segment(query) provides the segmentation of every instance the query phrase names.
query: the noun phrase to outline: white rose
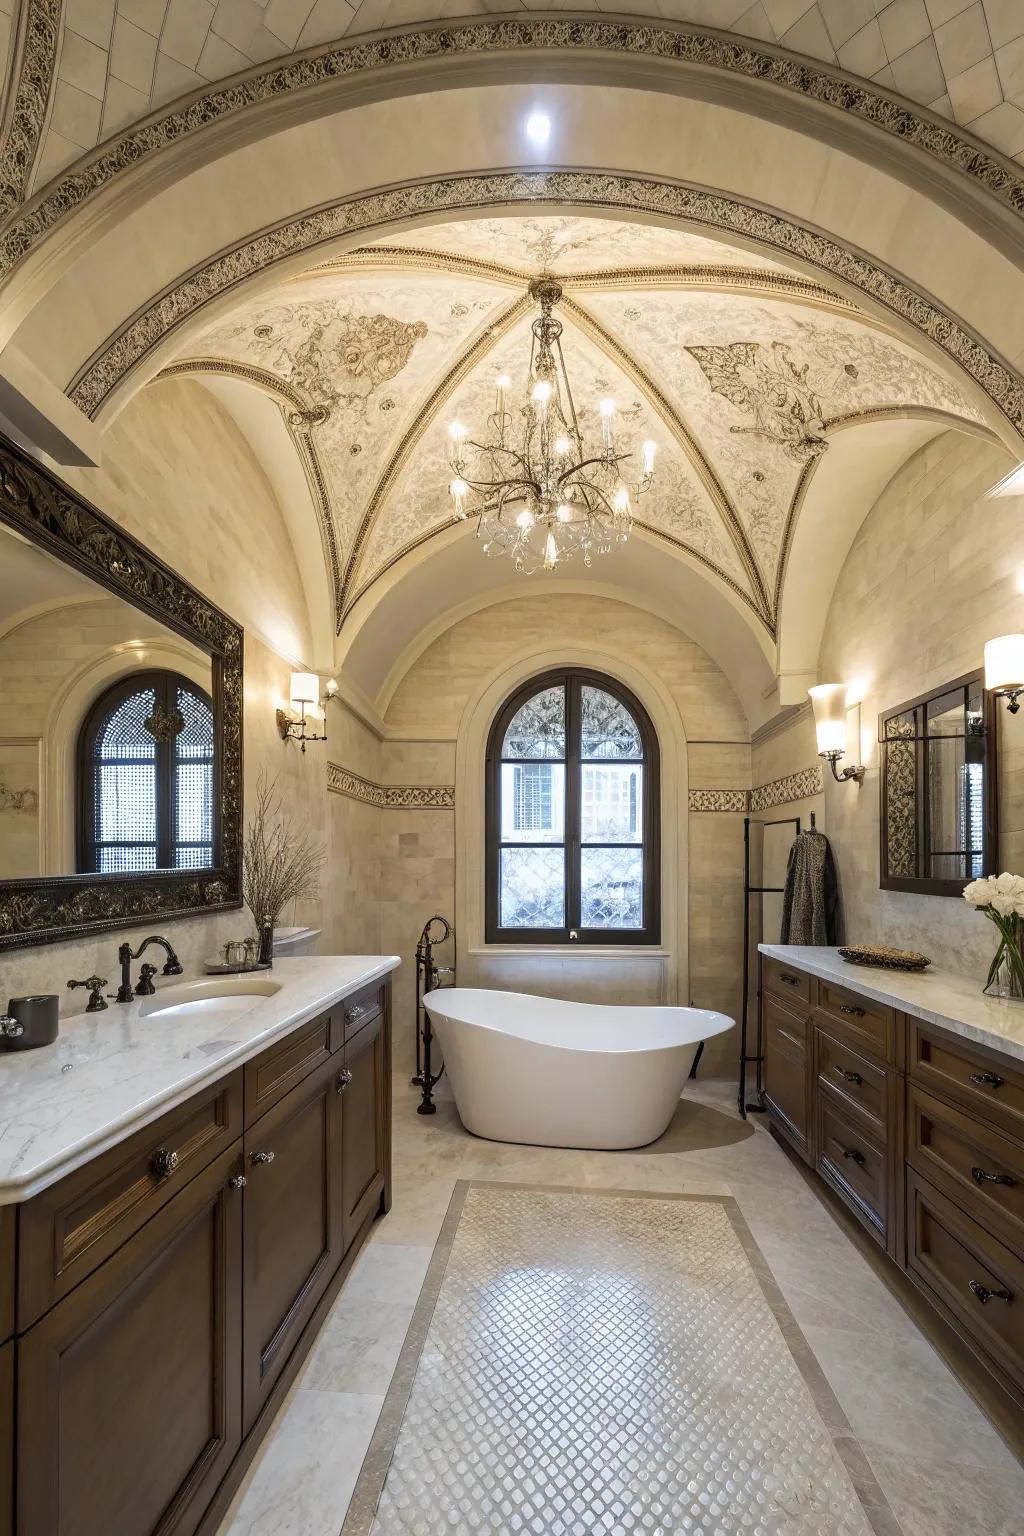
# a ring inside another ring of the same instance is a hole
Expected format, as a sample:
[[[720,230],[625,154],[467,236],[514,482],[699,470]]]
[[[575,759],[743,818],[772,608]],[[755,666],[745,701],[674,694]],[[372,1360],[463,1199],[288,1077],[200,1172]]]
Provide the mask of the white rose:
[[[1003,872],[996,877],[994,881],[994,891],[1002,895],[1011,895],[1014,893],[1016,877],[1008,872]]]
[[[991,883],[989,879],[978,879],[968,883],[963,892],[963,898],[971,905],[978,908],[986,906],[990,903],[991,895],[990,887]]]
[[[992,895],[991,907],[1003,917],[1013,916],[1017,909],[1017,905],[1013,896],[1002,892],[997,892]]]

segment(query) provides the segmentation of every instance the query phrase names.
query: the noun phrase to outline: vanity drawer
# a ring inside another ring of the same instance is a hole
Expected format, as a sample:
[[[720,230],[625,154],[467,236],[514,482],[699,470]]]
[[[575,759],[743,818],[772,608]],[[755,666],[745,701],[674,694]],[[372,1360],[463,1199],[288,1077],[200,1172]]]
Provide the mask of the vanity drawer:
[[[381,1016],[385,1009],[386,995],[386,983],[379,982],[346,999],[343,1006],[344,1028],[344,1037],[346,1041],[363,1028]]]
[[[77,1169],[24,1204],[20,1209],[17,1287],[17,1330],[19,1335],[100,1266],[176,1194],[242,1134],[242,1074],[240,1069],[201,1092],[151,1125]]]
[[[889,1062],[894,1061],[895,1031],[895,1013],[892,1008],[827,981],[819,980],[817,984],[817,1010],[824,1024],[837,1023],[859,1049],[866,1050]]]
[[[911,1078],[927,1090],[951,1098],[988,1123],[1024,1140],[1024,1065],[910,1018],[909,1024],[908,1069]]]
[[[291,1032],[244,1066],[245,1102],[245,1127],[249,1127],[267,1110],[314,1070],[325,1063],[343,1043],[341,1005]]]
[[[972,1216],[1024,1256],[1024,1146],[931,1096],[912,1083],[908,1085],[908,1161],[931,1182],[968,1209]]]
[[[860,1055],[841,1040],[818,1027],[815,1031],[816,1043],[816,1068],[819,1086],[842,1101],[846,1107],[864,1116],[876,1138],[884,1140],[890,1117],[890,1099],[893,1077],[892,1072]]]
[[[907,1235],[909,1272],[948,1318],[961,1326],[1013,1383],[1024,1386],[1024,1259],[1017,1256],[913,1171],[907,1170]]]
[[[884,1243],[887,1234],[889,1194],[889,1165],[886,1151],[856,1123],[855,1119],[833,1103],[829,1095],[819,1094],[817,1098],[817,1169],[861,1219],[870,1232]]]
[[[809,1005],[810,999],[811,979],[809,975],[793,968],[787,964],[765,956],[762,960],[763,968],[763,986],[765,990],[784,1000],[789,1006],[799,1009],[803,1005]]]

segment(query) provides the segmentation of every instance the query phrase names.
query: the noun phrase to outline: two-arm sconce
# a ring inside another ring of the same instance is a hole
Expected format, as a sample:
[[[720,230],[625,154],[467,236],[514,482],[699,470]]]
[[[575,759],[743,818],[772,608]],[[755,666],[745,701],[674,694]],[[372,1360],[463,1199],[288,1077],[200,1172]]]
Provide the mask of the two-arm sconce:
[[[984,647],[985,688],[996,696],[1006,698],[1008,712],[1015,715],[1020,707],[1019,696],[1024,690],[1024,634],[1010,634],[990,639]]]
[[[279,708],[276,713],[278,730],[283,740],[294,739],[301,743],[301,749],[304,754],[307,742],[326,741],[326,706],[338,693],[338,683],[332,679],[326,683],[322,702],[320,690],[320,678],[316,673],[291,673],[290,700],[293,715]],[[316,733],[307,729],[307,711],[311,708],[323,709],[323,733]]]
[[[846,687],[842,683],[816,685],[808,690],[814,714],[818,755],[829,761],[836,782],[858,781],[864,776],[865,767],[856,763],[846,766],[840,774],[835,763],[847,753]]]

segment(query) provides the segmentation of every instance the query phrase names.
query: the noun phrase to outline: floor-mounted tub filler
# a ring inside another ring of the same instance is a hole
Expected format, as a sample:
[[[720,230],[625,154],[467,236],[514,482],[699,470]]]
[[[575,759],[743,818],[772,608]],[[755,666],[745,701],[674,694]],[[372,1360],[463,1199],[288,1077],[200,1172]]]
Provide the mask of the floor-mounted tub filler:
[[[612,1150],[648,1145],[666,1131],[683,1091],[699,1043],[732,1028],[734,1021],[721,1013],[688,1007],[637,1007],[580,1003],[484,989],[440,988],[423,998],[440,1044],[460,1118],[469,1132],[488,1139],[545,1146]]]

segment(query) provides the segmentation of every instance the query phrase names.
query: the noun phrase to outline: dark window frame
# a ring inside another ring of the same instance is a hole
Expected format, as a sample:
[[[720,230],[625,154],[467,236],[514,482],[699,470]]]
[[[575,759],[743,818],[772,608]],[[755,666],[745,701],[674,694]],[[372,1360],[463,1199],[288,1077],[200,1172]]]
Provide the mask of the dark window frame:
[[[209,707],[213,721],[211,756],[214,813],[212,831],[210,865],[177,865],[174,855],[177,848],[209,846],[205,843],[190,843],[174,839],[176,759],[173,741],[155,743],[156,801],[155,869],[115,873],[123,878],[127,874],[153,875],[168,870],[178,873],[202,873],[218,864],[218,826],[216,788],[216,719],[212,695],[183,674],[166,669],[146,669],[118,679],[99,694],[88,709],[79,730],[76,757],[76,865],[78,874],[101,874],[97,867],[97,847],[115,844],[98,844],[94,836],[96,821],[96,780],[92,770],[96,762],[95,741],[114,713],[128,699],[153,687],[157,706],[174,704],[179,688],[190,693]],[[148,840],[141,839],[119,846],[142,847]]]
[[[551,669],[521,684],[498,709],[488,734],[485,767],[485,941],[489,944],[528,945],[656,945],[661,943],[661,844],[660,750],[656,731],[644,706],[630,690],[616,680],[596,670],[572,667]],[[500,864],[501,836],[500,803],[501,750],[508,727],[518,710],[533,696],[557,685],[566,687],[566,758],[519,759],[508,762],[565,762],[565,924],[562,928],[516,929],[500,927]],[[616,762],[642,761],[644,766],[643,859],[643,927],[638,929],[585,928],[571,920],[581,912],[581,849],[604,844],[582,844],[580,832],[582,758],[580,704],[583,686],[595,687],[615,697],[630,712],[640,732],[643,759],[607,759]]]

